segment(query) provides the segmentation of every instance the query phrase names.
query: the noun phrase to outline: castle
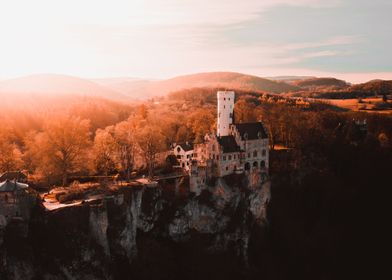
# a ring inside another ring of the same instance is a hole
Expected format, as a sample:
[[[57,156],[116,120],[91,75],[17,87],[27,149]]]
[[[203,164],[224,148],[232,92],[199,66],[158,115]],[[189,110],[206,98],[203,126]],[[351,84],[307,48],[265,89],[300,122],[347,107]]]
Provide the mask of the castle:
[[[209,134],[205,136],[203,143],[194,145],[193,150],[178,148],[182,145],[175,146],[175,154],[180,162],[188,162],[191,154],[191,164],[181,166],[190,173],[190,190],[196,193],[200,193],[209,178],[226,176],[234,173],[239,174],[248,173],[257,170],[262,170],[268,173],[269,160],[268,139],[268,135],[262,123],[261,122],[245,123],[234,123],[234,113],[235,91],[218,91],[217,96],[218,106],[217,129],[216,134]]]

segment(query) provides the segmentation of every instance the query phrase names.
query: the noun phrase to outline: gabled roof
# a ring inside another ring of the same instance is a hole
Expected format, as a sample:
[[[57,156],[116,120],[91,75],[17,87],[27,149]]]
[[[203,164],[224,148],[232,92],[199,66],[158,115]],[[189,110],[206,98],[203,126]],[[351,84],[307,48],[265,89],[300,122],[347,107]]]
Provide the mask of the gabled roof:
[[[27,179],[27,175],[20,171],[9,171],[2,173],[0,176],[0,181],[4,181],[8,179],[9,180],[14,180],[14,179],[18,180],[23,179],[21,180]]]
[[[7,180],[1,183],[0,184],[0,192],[13,192],[18,189],[27,189],[29,185],[21,183],[14,181]]]
[[[255,122],[253,123],[246,123],[234,124],[241,136],[242,140],[255,140],[260,138],[264,139],[269,137],[268,136],[264,127],[262,123],[260,122]]]
[[[235,136],[230,135],[228,136],[223,136],[217,137],[218,142],[222,148],[224,154],[225,153],[229,153],[238,152],[240,151],[240,147],[238,146],[234,137]]]
[[[183,144],[178,144],[175,146],[180,146],[185,152],[193,150],[193,144],[191,143],[181,143]]]

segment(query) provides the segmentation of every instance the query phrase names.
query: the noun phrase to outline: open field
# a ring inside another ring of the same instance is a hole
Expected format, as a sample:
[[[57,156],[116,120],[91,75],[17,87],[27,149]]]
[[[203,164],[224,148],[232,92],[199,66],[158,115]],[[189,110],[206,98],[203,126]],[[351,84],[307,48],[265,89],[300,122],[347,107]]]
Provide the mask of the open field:
[[[350,99],[320,99],[323,101],[333,105],[353,111],[359,111],[375,113],[392,113],[392,101],[388,99],[389,108],[382,108],[387,104],[383,103],[382,97],[372,97],[370,98],[363,98],[361,102],[356,98]]]

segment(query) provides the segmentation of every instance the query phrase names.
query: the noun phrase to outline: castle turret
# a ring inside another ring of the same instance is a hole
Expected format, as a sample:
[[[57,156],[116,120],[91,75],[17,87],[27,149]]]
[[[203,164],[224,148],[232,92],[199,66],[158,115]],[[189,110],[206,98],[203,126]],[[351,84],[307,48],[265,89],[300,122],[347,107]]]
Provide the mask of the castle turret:
[[[233,122],[234,97],[235,95],[234,91],[218,91],[217,93],[218,105],[218,109],[217,132],[217,136],[226,136],[230,134],[230,126]]]

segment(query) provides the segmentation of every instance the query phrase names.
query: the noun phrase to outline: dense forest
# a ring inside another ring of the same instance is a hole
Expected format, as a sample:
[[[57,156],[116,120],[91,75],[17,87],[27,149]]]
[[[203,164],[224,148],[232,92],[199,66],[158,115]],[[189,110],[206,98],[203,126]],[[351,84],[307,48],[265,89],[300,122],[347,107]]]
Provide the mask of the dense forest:
[[[146,169],[151,173],[156,166],[158,154],[169,149],[171,144],[188,141],[197,143],[202,141],[205,134],[214,131],[216,123],[216,89],[196,88],[172,93],[167,98],[161,98],[138,104],[123,104],[97,98],[65,99],[52,100],[53,104],[46,107],[32,106],[21,111],[13,108],[5,108],[1,118],[0,135],[2,139],[1,146],[0,172],[15,170],[26,170],[35,180],[52,184],[66,184],[71,182],[71,176],[113,175],[119,173],[126,177],[136,169]],[[374,151],[390,149],[392,134],[392,118],[387,115],[370,114],[353,112],[341,112],[331,105],[315,102],[305,102],[259,92],[238,91],[235,109],[235,122],[263,121],[269,133],[271,150],[277,145],[289,149],[295,160],[293,164],[297,168],[303,165],[315,166],[316,163],[327,164],[323,154],[331,155],[346,144],[356,147],[363,146]],[[356,122],[366,121],[366,132],[363,136]],[[326,153],[326,149],[334,145],[333,151]],[[336,167],[340,164],[337,158]]]

